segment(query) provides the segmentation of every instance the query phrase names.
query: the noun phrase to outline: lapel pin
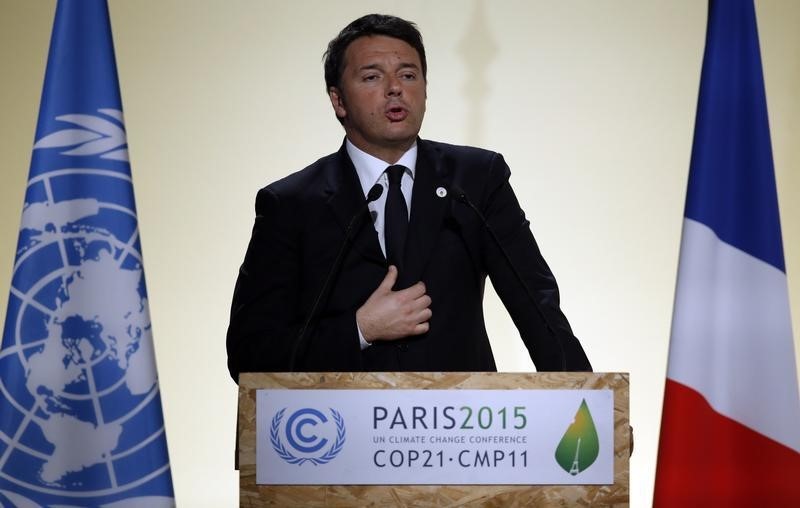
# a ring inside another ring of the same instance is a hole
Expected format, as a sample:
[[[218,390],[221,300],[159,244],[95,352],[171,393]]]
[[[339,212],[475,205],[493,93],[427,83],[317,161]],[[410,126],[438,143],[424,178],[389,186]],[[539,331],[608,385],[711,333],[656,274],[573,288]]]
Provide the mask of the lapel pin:
[[[447,194],[447,190],[443,187],[438,187],[436,190],[436,195],[441,198],[445,197]]]

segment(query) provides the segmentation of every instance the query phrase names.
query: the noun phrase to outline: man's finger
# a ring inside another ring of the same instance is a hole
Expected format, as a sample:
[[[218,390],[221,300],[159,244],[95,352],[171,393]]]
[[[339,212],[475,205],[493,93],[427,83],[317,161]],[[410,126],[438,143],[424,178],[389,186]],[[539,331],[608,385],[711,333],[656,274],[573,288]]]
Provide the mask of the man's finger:
[[[429,323],[427,322],[423,322],[425,323],[420,323],[415,326],[412,335],[419,335],[425,333],[429,330]]]
[[[432,301],[430,297],[426,294],[422,296],[418,298],[417,298],[415,302],[417,306],[417,308],[427,308],[431,305]]]
[[[409,309],[413,311],[420,311],[429,307],[431,303],[431,298],[427,295],[423,295],[409,302]]]
[[[428,308],[423,308],[419,313],[417,319],[419,324],[420,323],[421,323],[429,321],[432,316],[432,311]]]
[[[422,296],[426,294],[426,287],[424,283],[420,281],[413,285],[403,290],[397,291],[398,295],[413,300],[415,300]]]
[[[389,292],[392,288],[396,282],[397,278],[397,269],[394,265],[390,265],[388,269],[387,273],[383,280],[379,286],[379,289],[381,289],[385,292]]]

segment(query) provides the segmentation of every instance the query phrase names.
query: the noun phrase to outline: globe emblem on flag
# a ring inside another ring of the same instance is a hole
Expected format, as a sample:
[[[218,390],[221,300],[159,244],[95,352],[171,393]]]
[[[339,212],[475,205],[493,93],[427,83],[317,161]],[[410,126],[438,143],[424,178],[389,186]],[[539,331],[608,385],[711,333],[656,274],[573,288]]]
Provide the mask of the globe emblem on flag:
[[[40,173],[28,182],[0,361],[0,403],[14,408],[0,424],[0,474],[25,492],[76,498],[109,495],[134,489],[169,470],[157,378],[130,172],[113,169],[73,168]],[[61,155],[90,155],[127,163],[124,129],[100,116],[68,115],[59,118],[91,129],[66,129],[39,140],[33,148],[74,147]],[[101,110],[109,116],[118,114],[121,124],[121,111]],[[164,456],[164,461],[154,464],[152,456]],[[10,499],[20,494],[0,491]],[[165,449],[160,455],[154,449]]]

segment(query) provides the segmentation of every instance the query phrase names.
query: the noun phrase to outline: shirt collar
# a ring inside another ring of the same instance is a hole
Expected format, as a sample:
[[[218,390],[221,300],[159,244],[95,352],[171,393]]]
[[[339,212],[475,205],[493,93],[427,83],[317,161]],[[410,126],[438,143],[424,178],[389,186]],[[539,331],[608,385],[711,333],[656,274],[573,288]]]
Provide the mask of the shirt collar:
[[[345,142],[347,152],[354,166],[365,195],[368,193],[371,188],[379,179],[390,164],[367,153],[359,149],[348,139]],[[406,167],[413,181],[414,180],[418,148],[416,141],[411,148],[402,155],[395,165],[401,165]]]

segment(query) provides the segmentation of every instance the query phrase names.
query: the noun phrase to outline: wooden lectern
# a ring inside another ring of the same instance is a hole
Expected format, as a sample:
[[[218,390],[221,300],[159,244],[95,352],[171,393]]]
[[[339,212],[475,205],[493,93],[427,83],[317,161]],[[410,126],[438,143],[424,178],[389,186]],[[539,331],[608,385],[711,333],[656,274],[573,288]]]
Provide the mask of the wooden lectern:
[[[241,374],[239,383],[238,438],[240,481],[240,507],[283,506],[311,507],[320,506],[542,506],[627,506],[629,502],[629,459],[631,448],[631,437],[629,423],[629,379],[626,373],[402,373],[277,373]],[[410,388],[443,390],[476,389],[510,390],[517,389],[602,389],[613,390],[613,479],[613,485],[302,485],[256,485],[256,392],[260,389],[406,389]]]

